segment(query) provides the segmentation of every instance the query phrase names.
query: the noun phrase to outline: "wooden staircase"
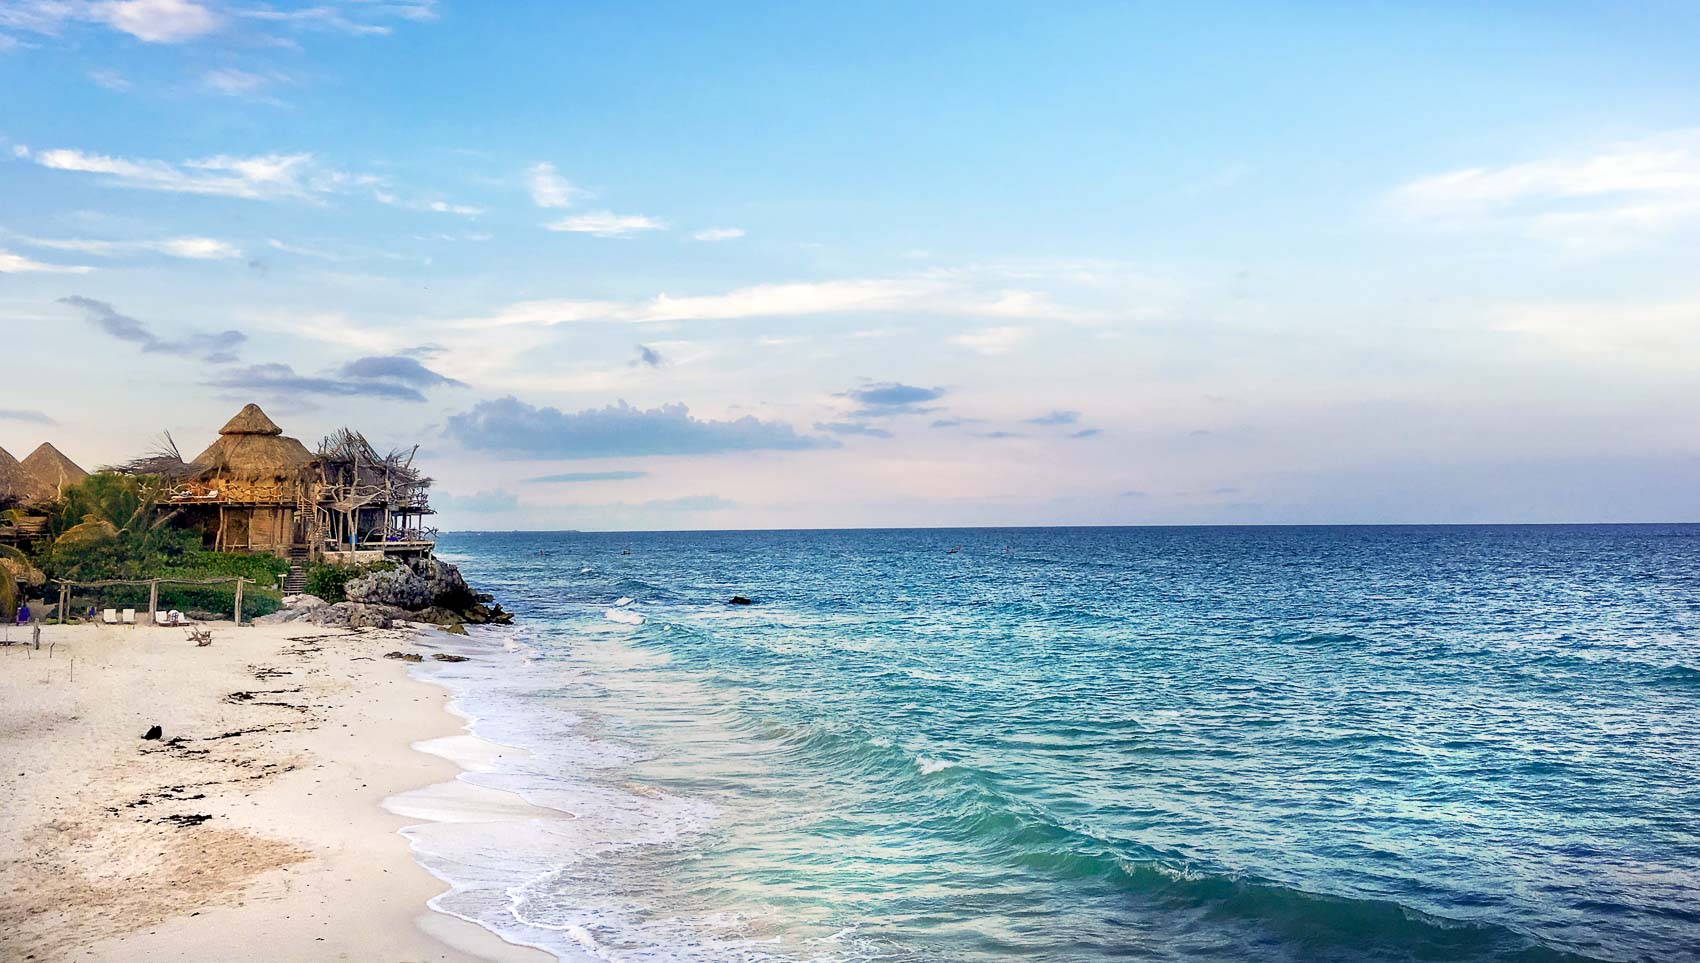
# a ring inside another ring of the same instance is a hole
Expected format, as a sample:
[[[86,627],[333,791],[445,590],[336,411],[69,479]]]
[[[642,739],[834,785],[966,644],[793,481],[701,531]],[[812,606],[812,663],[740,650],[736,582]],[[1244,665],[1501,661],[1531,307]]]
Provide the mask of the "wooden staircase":
[[[285,595],[300,594],[305,590],[307,581],[307,569],[309,561],[309,550],[301,547],[290,548],[289,559],[289,569],[284,578],[283,591]]]

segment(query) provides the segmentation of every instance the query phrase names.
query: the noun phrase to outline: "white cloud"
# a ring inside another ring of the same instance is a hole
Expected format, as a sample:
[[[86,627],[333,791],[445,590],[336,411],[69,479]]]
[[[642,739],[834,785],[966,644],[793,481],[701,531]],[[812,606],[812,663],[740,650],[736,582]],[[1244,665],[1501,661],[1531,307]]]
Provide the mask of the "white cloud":
[[[598,237],[615,238],[628,237],[644,231],[664,230],[667,226],[663,221],[643,215],[619,215],[605,211],[567,217],[544,225],[548,230],[562,232],[587,233]]]
[[[104,88],[118,92],[127,92],[133,89],[133,84],[121,74],[114,70],[106,69],[91,70],[87,75],[91,81]]]
[[[694,240],[709,242],[732,240],[744,237],[746,233],[743,229],[732,227],[712,228],[696,232],[693,236]]]
[[[260,74],[235,68],[220,68],[207,71],[201,76],[202,84],[208,89],[227,96],[257,98],[274,85],[288,81],[283,75],[275,73]]]
[[[9,273],[51,273],[80,274],[90,272],[92,268],[85,266],[67,266],[46,264],[0,249],[0,274]]]
[[[468,205],[451,204],[440,200],[430,202],[425,205],[425,209],[434,212],[455,214],[465,216],[477,216],[487,212],[484,208]]]
[[[1700,130],[1689,130],[1617,144],[1595,152],[1494,167],[1465,168],[1415,180],[1396,188],[1386,199],[1391,210],[1410,220],[1451,229],[1511,228],[1532,237],[1575,246],[1613,246],[1690,221],[1700,221]]]
[[[543,162],[535,165],[527,170],[527,183],[534,203],[541,208],[569,208],[576,197],[589,196],[586,192],[559,175],[553,164]]]
[[[93,6],[96,16],[114,28],[150,43],[179,43],[211,33],[221,27],[221,18],[210,10],[189,0],[117,0],[113,2],[98,3]]]
[[[1008,353],[1031,336],[1033,332],[1026,328],[1011,326],[999,326],[955,336],[949,340],[953,343],[987,355],[1000,355]]]
[[[680,297],[664,294],[646,299],[625,301],[560,299],[535,300],[516,303],[491,316],[453,322],[459,326],[474,327],[604,321],[635,323],[883,312],[957,316],[1045,318],[1055,320],[1078,320],[1091,315],[1056,306],[1039,294],[1017,297],[1010,291],[984,292],[949,276],[916,276],[890,279],[860,279],[754,285],[718,294]]]
[[[178,163],[149,159],[129,159],[89,153],[74,149],[52,149],[35,153],[36,162],[51,169],[98,175],[115,186],[180,193],[260,199],[306,199],[361,181],[358,177],[319,168],[310,153],[241,156],[221,155]]]
[[[283,25],[294,29],[342,33],[357,36],[385,36],[394,32],[389,25],[380,21],[390,18],[419,22],[436,20],[435,0],[357,0],[339,3],[332,0],[292,9],[281,10],[266,6],[258,6],[237,11],[239,16],[259,21]]]
[[[180,237],[153,240],[117,241],[70,239],[19,238],[25,243],[38,248],[73,251],[101,256],[119,256],[138,253],[156,253],[181,259],[204,260],[236,259],[242,257],[242,251],[234,245],[218,239],[202,237]]]

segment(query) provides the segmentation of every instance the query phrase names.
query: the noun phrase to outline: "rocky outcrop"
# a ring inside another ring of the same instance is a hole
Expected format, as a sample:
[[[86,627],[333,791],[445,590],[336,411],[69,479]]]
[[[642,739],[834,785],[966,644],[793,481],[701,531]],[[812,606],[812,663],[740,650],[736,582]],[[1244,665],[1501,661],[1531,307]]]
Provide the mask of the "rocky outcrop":
[[[347,601],[332,604],[312,595],[294,595],[283,598],[284,609],[255,621],[262,624],[301,623],[342,627],[390,627],[399,622],[421,622],[453,629],[466,624],[510,624],[513,617],[487,596],[472,592],[456,566],[436,559],[422,559],[409,566],[400,565],[368,573],[346,584]]]

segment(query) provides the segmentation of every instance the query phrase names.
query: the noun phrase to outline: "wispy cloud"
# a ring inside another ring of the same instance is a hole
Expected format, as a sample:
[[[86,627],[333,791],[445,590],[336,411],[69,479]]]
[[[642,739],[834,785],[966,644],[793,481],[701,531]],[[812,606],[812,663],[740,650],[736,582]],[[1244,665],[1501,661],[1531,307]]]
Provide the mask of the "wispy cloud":
[[[207,5],[186,0],[12,0],[0,5],[0,26],[55,37],[74,24],[101,24],[149,43],[164,44],[182,43],[212,34],[225,25],[225,19]]]
[[[291,82],[286,75],[273,71],[263,73],[227,67],[210,70],[201,75],[201,84],[207,89],[226,96],[237,97],[273,104],[282,103],[269,93],[276,87]]]
[[[60,265],[44,263],[8,251],[0,248],[0,274],[11,273],[47,273],[80,274],[93,270],[90,266]]]
[[[235,15],[256,21],[280,25],[299,31],[316,31],[358,36],[387,36],[394,32],[390,21],[428,22],[437,19],[435,0],[329,0],[305,6],[283,9],[263,4],[236,10]]]
[[[817,422],[814,426],[816,430],[838,435],[863,436],[885,439],[893,437],[891,431],[857,422]]]
[[[417,388],[396,381],[299,374],[290,365],[282,363],[265,363],[227,371],[206,381],[209,386],[274,399],[304,400],[316,397],[370,397],[391,400],[423,402],[426,396]]]
[[[207,7],[187,0],[119,0],[115,2],[96,3],[88,6],[96,15],[114,28],[149,43],[180,43],[210,34],[222,26],[224,19]]]
[[[747,235],[744,229],[733,227],[724,227],[720,228],[712,228],[699,231],[691,235],[695,241],[714,242],[738,239]]]
[[[548,475],[529,479],[527,483],[542,484],[573,483],[584,483],[631,480],[646,477],[650,473],[640,470],[613,470],[593,472],[573,472]]]
[[[1032,330],[1017,326],[998,326],[958,335],[949,339],[953,343],[986,355],[1003,355],[1012,351],[1032,335]]]
[[[80,296],[59,298],[59,303],[78,309],[87,321],[114,338],[138,345],[143,352],[193,356],[212,363],[228,363],[236,360],[238,350],[247,340],[246,335],[236,329],[217,332],[190,332],[174,338],[164,338],[156,335],[148,325],[133,317],[120,313],[110,303]]]
[[[185,237],[122,241],[86,239],[55,239],[18,236],[18,240],[30,246],[44,249],[72,251],[99,256],[111,257],[151,253],[182,259],[199,260],[216,260],[239,259],[244,255],[241,249],[231,243],[217,239],[202,237]]]
[[[1078,422],[1080,413],[1072,410],[1057,410],[1027,420],[1028,424],[1047,426],[1055,426],[1072,425]]]
[[[414,358],[401,355],[365,356],[347,363],[340,368],[342,376],[367,381],[391,381],[422,388],[443,386],[464,387],[464,383],[431,370]]]
[[[1019,304],[1035,318],[1069,319],[1081,314],[1058,307],[1038,294],[1014,299],[1008,291],[983,292],[957,277],[925,275],[915,277],[759,284],[710,295],[676,296],[663,293],[647,299],[625,301],[553,299],[518,302],[487,317],[461,319],[450,323],[470,327],[608,321],[637,323],[884,312],[949,316],[1007,317]],[[1024,328],[1002,328],[963,337],[970,345],[1011,345],[1028,335]]]
[[[537,407],[509,397],[480,403],[469,410],[449,417],[446,433],[467,448],[515,457],[580,458],[650,455],[695,455],[758,450],[799,450],[836,446],[835,442],[799,434],[788,424],[759,420],[751,416],[726,421],[696,418],[682,403],[642,410],[622,402],[602,408],[567,413],[552,407]]]
[[[637,358],[631,363],[635,366],[644,366],[654,368],[664,366],[665,360],[660,352],[648,346],[640,344],[636,346]]]
[[[40,165],[51,169],[95,175],[112,186],[177,193],[233,197],[261,200],[289,199],[308,200],[376,181],[371,177],[322,168],[311,153],[254,155],[250,156],[219,155],[176,163],[153,159],[127,159],[62,148],[35,152],[33,158]]]
[[[534,204],[540,208],[555,209],[570,207],[577,198],[587,196],[588,192],[579,188],[560,175],[553,164],[543,162],[534,165],[526,171],[527,184]]]
[[[642,215],[620,215],[604,211],[566,217],[543,225],[549,230],[559,232],[584,233],[606,238],[623,238],[650,231],[664,230],[667,226],[664,221]]]
[[[1687,130],[1616,144],[1598,150],[1495,167],[1472,167],[1421,178],[1399,186],[1388,195],[1387,204],[1395,212],[1409,221],[1454,229],[1508,228],[1542,240],[1580,246],[1615,245],[1700,219],[1700,130]]]
[[[114,69],[98,69],[90,71],[87,75],[91,81],[104,88],[117,92],[127,92],[133,89],[133,83]]]
[[[937,407],[926,407],[927,403],[941,399],[947,390],[941,387],[923,387],[894,382],[876,382],[847,390],[839,395],[855,402],[859,407],[858,416],[912,414],[936,411]]]
[[[0,420],[16,421],[42,425],[54,425],[58,423],[44,412],[29,409],[0,409]]]

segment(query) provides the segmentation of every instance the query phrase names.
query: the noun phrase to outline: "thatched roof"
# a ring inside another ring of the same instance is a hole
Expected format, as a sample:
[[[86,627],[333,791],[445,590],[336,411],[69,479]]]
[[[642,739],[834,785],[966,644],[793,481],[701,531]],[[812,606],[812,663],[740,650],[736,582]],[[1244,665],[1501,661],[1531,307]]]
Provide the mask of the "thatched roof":
[[[0,501],[32,501],[44,494],[43,488],[25,467],[9,453],[0,447]]]
[[[221,435],[282,435],[282,429],[273,422],[257,404],[249,403],[219,430]]]
[[[88,477],[88,473],[62,453],[50,443],[43,443],[20,463],[37,485],[57,495],[67,486],[75,484]]]
[[[217,478],[240,482],[269,483],[295,480],[312,459],[311,453],[299,440],[282,435],[281,430],[257,405],[249,404],[221,429],[219,438],[194,460],[204,478]]]

